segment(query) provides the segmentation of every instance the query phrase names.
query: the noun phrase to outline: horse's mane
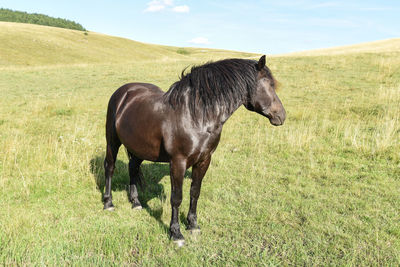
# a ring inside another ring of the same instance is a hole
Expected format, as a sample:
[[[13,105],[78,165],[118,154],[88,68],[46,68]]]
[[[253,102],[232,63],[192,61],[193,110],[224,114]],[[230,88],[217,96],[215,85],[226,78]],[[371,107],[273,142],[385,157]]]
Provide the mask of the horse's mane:
[[[164,100],[170,104],[174,108],[183,104],[187,95],[190,114],[195,115],[197,110],[202,112],[203,116],[207,116],[215,111],[216,108],[222,109],[227,112],[232,112],[237,108],[239,103],[243,103],[249,96],[256,87],[257,70],[256,69],[257,61],[241,59],[227,59],[219,61],[207,63],[203,65],[192,67],[189,73],[185,73],[186,68],[182,73],[180,80],[174,83],[164,95]]]

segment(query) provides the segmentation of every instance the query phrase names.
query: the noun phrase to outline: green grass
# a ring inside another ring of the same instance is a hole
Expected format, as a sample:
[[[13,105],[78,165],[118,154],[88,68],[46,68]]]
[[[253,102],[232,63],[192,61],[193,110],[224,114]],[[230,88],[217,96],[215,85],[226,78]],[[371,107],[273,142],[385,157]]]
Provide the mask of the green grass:
[[[2,208],[0,212],[0,265],[143,265],[147,266],[262,265],[376,266],[400,264],[400,52],[346,54],[341,56],[273,57],[267,63],[283,87],[278,93],[287,111],[287,120],[283,127],[274,127],[263,117],[240,108],[225,125],[220,143],[204,181],[199,202],[198,213],[202,234],[196,238],[183,231],[188,244],[179,250],[167,239],[170,216],[170,189],[168,165],[146,162],[142,166],[146,187],[140,190],[140,199],[147,205],[143,211],[133,211],[128,201],[125,186],[128,182],[127,157],[121,148],[113,181],[113,198],[116,212],[103,212],[101,198],[104,185],[102,164],[105,148],[104,128],[107,102],[111,94],[122,84],[134,81],[152,82],[166,89],[176,80],[184,66],[206,62],[209,58],[239,56],[226,51],[208,54],[195,49],[184,48],[188,55],[177,53],[178,48],[165,48],[170,54],[159,64],[144,57],[134,61],[109,62],[83,60],[81,64],[72,57],[70,63],[56,64],[55,57],[32,57],[33,66],[25,66],[23,55],[12,64],[3,65],[0,72],[0,150],[0,189]],[[180,212],[182,228],[189,204],[190,169],[184,184],[184,197]]]

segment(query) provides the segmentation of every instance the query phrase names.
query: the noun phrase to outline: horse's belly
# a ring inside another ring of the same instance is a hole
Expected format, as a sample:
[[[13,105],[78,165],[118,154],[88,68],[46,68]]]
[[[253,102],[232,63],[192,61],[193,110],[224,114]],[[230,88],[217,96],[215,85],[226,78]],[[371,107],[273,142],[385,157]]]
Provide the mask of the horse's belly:
[[[168,154],[164,152],[165,150],[161,147],[154,147],[148,146],[144,148],[140,146],[135,145],[131,146],[127,146],[125,145],[128,151],[132,153],[137,157],[141,159],[156,162],[169,162],[170,158]]]
[[[128,147],[126,145],[127,150],[137,157],[141,159],[156,162],[168,162],[170,161],[170,157],[165,153],[160,153],[160,152],[155,150],[151,151],[147,150],[141,150],[136,148]]]

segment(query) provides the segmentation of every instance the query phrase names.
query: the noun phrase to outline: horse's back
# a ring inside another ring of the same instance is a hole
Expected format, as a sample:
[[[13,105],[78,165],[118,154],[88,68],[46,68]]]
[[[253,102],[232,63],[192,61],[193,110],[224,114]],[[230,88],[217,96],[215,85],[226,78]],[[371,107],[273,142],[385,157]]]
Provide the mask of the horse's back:
[[[160,88],[153,84],[147,83],[129,83],[122,86],[116,90],[113,94],[110,99],[109,106],[113,104],[117,107],[119,107],[121,103],[127,95],[128,94],[132,95],[133,94],[143,93],[154,94],[163,94],[163,92]]]

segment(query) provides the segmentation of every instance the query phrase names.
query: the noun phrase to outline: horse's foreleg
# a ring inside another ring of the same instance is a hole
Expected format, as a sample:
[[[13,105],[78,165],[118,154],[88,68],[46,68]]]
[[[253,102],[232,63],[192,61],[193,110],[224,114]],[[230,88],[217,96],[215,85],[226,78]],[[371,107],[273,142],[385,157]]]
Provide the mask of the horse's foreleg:
[[[180,160],[172,160],[170,164],[171,193],[171,201],[172,213],[170,225],[170,237],[178,246],[182,246],[184,243],[184,238],[180,230],[179,219],[179,207],[182,201],[182,188],[183,180],[186,169],[186,160],[178,159]]]
[[[111,182],[112,177],[114,172],[116,160],[120,143],[114,144],[107,143],[106,156],[105,161],[104,159],[105,177],[105,190],[103,198],[104,202],[104,209],[107,210],[114,210],[114,206],[112,203]]]
[[[142,209],[141,203],[140,202],[138,198],[138,193],[137,189],[138,183],[140,180],[140,166],[143,161],[143,160],[138,158],[134,156],[128,152],[130,158],[129,165],[130,184],[129,189],[129,198],[132,203],[132,208],[135,209]]]
[[[192,181],[190,191],[190,206],[189,211],[187,217],[188,224],[187,229],[192,233],[200,233],[200,228],[197,223],[197,202],[200,194],[201,184],[204,176],[209,166],[211,160],[211,156],[205,160],[194,165],[192,169]]]

